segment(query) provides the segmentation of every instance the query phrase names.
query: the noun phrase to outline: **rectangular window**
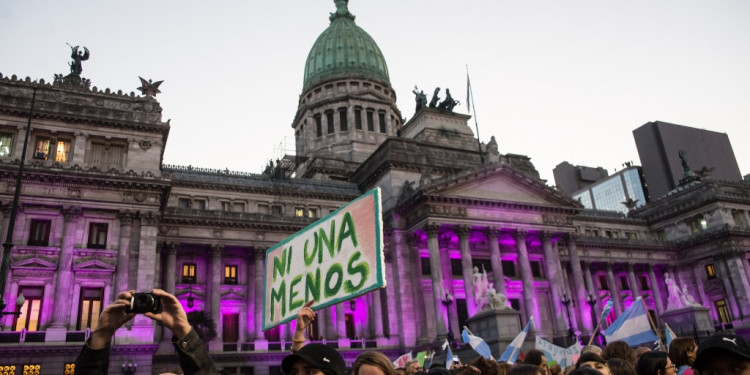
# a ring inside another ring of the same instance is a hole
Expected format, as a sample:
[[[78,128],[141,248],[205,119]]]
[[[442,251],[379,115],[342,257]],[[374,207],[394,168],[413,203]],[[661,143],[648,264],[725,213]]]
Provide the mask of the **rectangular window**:
[[[191,208],[191,200],[187,198],[179,198],[178,201],[178,207],[182,209],[187,209]]]
[[[30,225],[30,231],[29,236],[28,245],[37,246],[48,246],[49,241],[49,237],[51,222],[50,220],[40,220],[32,219]]]
[[[629,279],[625,276],[620,276],[620,280],[622,288],[622,290],[630,290],[630,286],[628,280]]]
[[[473,258],[472,261],[472,267],[477,267],[481,273],[484,269],[487,273],[489,277],[490,275],[491,277],[492,271],[491,261],[487,259],[483,259]]]
[[[204,200],[195,200],[196,208],[200,210],[205,210],[206,208],[206,201]]]
[[[705,266],[707,277],[709,280],[714,279],[717,277],[716,270],[714,264],[708,264]]]
[[[463,275],[463,273],[461,259],[450,259],[451,269],[452,276],[453,275]]]
[[[384,113],[378,113],[380,133],[386,133],[386,128],[385,115]]]
[[[606,276],[601,275],[598,277],[600,286],[600,290],[609,290],[609,287]]]
[[[50,139],[45,137],[37,137],[33,157],[36,159],[47,160],[49,155]]]
[[[108,223],[90,223],[88,241],[87,247],[93,249],[106,249],[108,227]]]
[[[272,208],[272,212],[270,212],[274,215],[282,215],[282,206],[278,205],[273,205]]]
[[[111,168],[122,168],[124,164],[125,149],[125,145],[94,141],[91,144],[91,150],[88,156],[88,162],[101,169],[107,170]]]
[[[12,152],[12,149],[13,135],[9,133],[0,133],[0,156],[10,156]]]
[[[514,310],[519,311],[521,310],[520,300],[516,298],[511,298],[509,299],[510,305]]]
[[[259,204],[258,207],[258,213],[263,214],[267,214],[269,213],[269,209],[268,205],[263,204]]]
[[[93,332],[98,326],[98,321],[102,308],[102,304],[103,288],[82,288],[81,292],[77,330],[81,331],[90,328]]]
[[[295,217],[304,217],[304,208],[300,207],[296,207],[295,210]]]
[[[356,338],[355,326],[354,321],[353,314],[345,314],[345,319],[346,335],[350,340]]]
[[[715,301],[715,305],[719,319],[720,323],[730,324],[732,320],[730,314],[728,307],[725,300],[723,299]]]
[[[318,209],[316,208],[308,208],[308,217],[313,218],[317,218],[318,216]]]
[[[316,136],[318,137],[322,137],[322,120],[320,115],[316,115],[315,117],[316,129]]]
[[[343,132],[344,131],[348,131],[348,125],[347,112],[345,109],[339,111],[340,130]]]
[[[224,284],[237,284],[237,266],[235,265],[228,265],[226,266],[225,267],[225,277]]]
[[[221,211],[227,212],[232,210],[232,206],[230,202],[222,201],[221,203],[220,201]]]
[[[744,228],[746,228],[748,225],[745,215],[744,211],[738,210],[732,210],[732,215],[735,222],[735,225]],[[0,144],[2,144],[2,134],[0,134]],[[0,156],[3,156],[1,149],[0,151]],[[2,147],[1,145],[0,148]]]
[[[57,140],[55,147],[55,153],[54,160],[60,162],[65,162],[69,161],[69,156],[71,143],[69,141]]]
[[[43,287],[19,287],[19,294],[23,294],[25,301],[20,310],[21,314],[17,316],[14,325],[14,331],[19,331],[25,327],[28,331],[38,331],[41,318],[42,299],[43,291]],[[15,298],[10,301],[15,301]]]
[[[509,277],[515,277],[517,276],[515,264],[513,261],[503,260],[501,262],[504,276]]]
[[[184,263],[182,269],[182,283],[189,283],[191,284],[196,282],[196,264],[192,263]]]
[[[374,112],[369,110],[367,112],[367,130],[371,132],[374,132]]]
[[[530,261],[531,270],[532,272],[532,276],[536,278],[543,278],[542,266],[540,262],[538,261]]]
[[[334,117],[333,112],[328,112],[327,114],[326,112],[327,122],[327,130],[328,134],[330,134],[334,133],[335,129],[334,128]]]
[[[232,210],[235,212],[241,212],[239,213],[245,212],[245,203],[236,203],[232,204]]]
[[[639,277],[641,284],[641,290],[650,290],[650,287],[647,278],[643,276],[641,276]]]
[[[420,257],[421,268],[422,270],[422,275],[431,275],[431,271],[430,258]]]
[[[356,130],[362,130],[362,113],[361,109],[355,109],[355,126]]]

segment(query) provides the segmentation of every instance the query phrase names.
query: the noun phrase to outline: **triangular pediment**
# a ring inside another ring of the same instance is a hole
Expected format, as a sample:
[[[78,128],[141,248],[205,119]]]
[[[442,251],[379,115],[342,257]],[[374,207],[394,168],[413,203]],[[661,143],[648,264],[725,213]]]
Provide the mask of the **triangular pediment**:
[[[11,267],[15,269],[17,268],[40,269],[44,269],[55,270],[57,266],[56,264],[51,262],[44,259],[34,257],[15,262],[13,262]]]
[[[115,272],[115,266],[97,259],[92,259],[90,260],[84,261],[73,266],[73,271],[88,271],[111,272]]]
[[[492,167],[487,167],[464,173],[447,180],[439,181],[424,190],[424,195],[438,196],[485,201],[494,201],[514,203],[538,206],[552,206],[576,210],[582,208],[579,203],[547,186],[540,181],[525,175],[509,166],[503,165]]]

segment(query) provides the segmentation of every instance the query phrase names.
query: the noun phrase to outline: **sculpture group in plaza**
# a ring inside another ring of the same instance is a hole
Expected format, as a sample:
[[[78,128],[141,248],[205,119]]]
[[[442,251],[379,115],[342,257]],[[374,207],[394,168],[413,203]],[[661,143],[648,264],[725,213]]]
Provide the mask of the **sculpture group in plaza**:
[[[508,309],[510,308],[507,303],[507,298],[505,294],[497,292],[494,287],[489,284],[486,271],[483,266],[480,273],[478,267],[474,267],[473,281],[474,295],[477,306],[477,311],[482,311],[492,309]]]
[[[664,280],[668,293],[668,301],[666,311],[674,310],[687,307],[702,306],[696,302],[694,298],[689,292],[686,284],[683,284],[682,289],[680,287],[672,277],[670,277],[669,273],[664,273]]]

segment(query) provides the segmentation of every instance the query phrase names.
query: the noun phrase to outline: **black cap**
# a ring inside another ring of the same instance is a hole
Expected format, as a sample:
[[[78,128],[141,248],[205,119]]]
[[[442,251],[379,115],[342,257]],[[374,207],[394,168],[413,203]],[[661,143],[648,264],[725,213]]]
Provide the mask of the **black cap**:
[[[606,364],[606,360],[604,360],[601,356],[596,354],[597,353],[590,352],[586,352],[581,355],[576,363],[576,368],[578,369],[580,364],[587,362],[596,362],[604,364]]]
[[[289,374],[294,363],[299,360],[305,361],[312,367],[322,370],[329,370],[324,372],[337,375],[345,375],[346,369],[346,365],[342,356],[334,349],[326,345],[313,343],[303,346],[300,350],[293,354],[286,356],[282,361],[281,367],[285,374]]]
[[[708,361],[716,354],[722,352],[735,355],[745,359],[750,360],[750,351],[744,339],[736,335],[723,333],[719,333],[711,336],[699,346],[695,362],[693,367],[699,369],[708,364]]]

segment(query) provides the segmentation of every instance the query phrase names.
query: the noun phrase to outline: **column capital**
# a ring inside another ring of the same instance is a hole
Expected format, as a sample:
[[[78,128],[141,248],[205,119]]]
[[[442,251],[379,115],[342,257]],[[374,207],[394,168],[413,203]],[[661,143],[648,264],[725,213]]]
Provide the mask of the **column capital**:
[[[585,260],[581,259],[580,262],[584,270],[587,269],[589,269],[591,265],[591,261],[589,260]]]
[[[81,211],[79,208],[75,207],[66,207],[68,208],[63,208],[61,211],[65,222],[74,222],[78,220],[78,219],[81,215]]]
[[[173,242],[168,242],[170,243],[165,243],[165,246],[167,250],[167,254],[170,255],[176,255],[177,250],[179,246],[179,243]]]
[[[550,242],[551,239],[553,235],[553,233],[548,231],[542,231],[539,235],[540,240],[544,243],[545,242]]]
[[[575,243],[577,239],[577,234],[573,233],[565,233],[564,236],[564,238],[568,246],[575,245]]]
[[[117,217],[120,221],[121,226],[122,225],[132,225],[134,218],[135,220],[135,215],[132,211],[127,210],[125,211],[118,212]]]
[[[140,216],[142,225],[147,226],[156,226],[158,223],[158,217],[152,212],[148,212],[143,215]]]
[[[456,233],[458,234],[459,238],[464,238],[468,237],[471,232],[471,227],[467,225],[460,225],[455,228]]]
[[[210,246],[210,249],[212,257],[216,258],[220,257],[222,252],[223,252],[224,246],[220,244],[214,244]]]
[[[261,261],[265,259],[266,251],[267,249],[263,247],[255,247],[254,250],[255,259]]]
[[[523,229],[517,229],[512,231],[512,234],[514,238],[515,238],[517,242],[524,241],[525,241],[528,234],[528,231]]]
[[[437,236],[440,230],[440,224],[433,223],[429,223],[425,225],[424,229],[428,236]]]
[[[492,241],[493,240],[497,240],[498,237],[500,233],[500,230],[496,227],[486,227],[483,231],[488,240]]]
[[[609,261],[605,262],[605,265],[607,272],[612,272],[613,268],[613,263]]]

